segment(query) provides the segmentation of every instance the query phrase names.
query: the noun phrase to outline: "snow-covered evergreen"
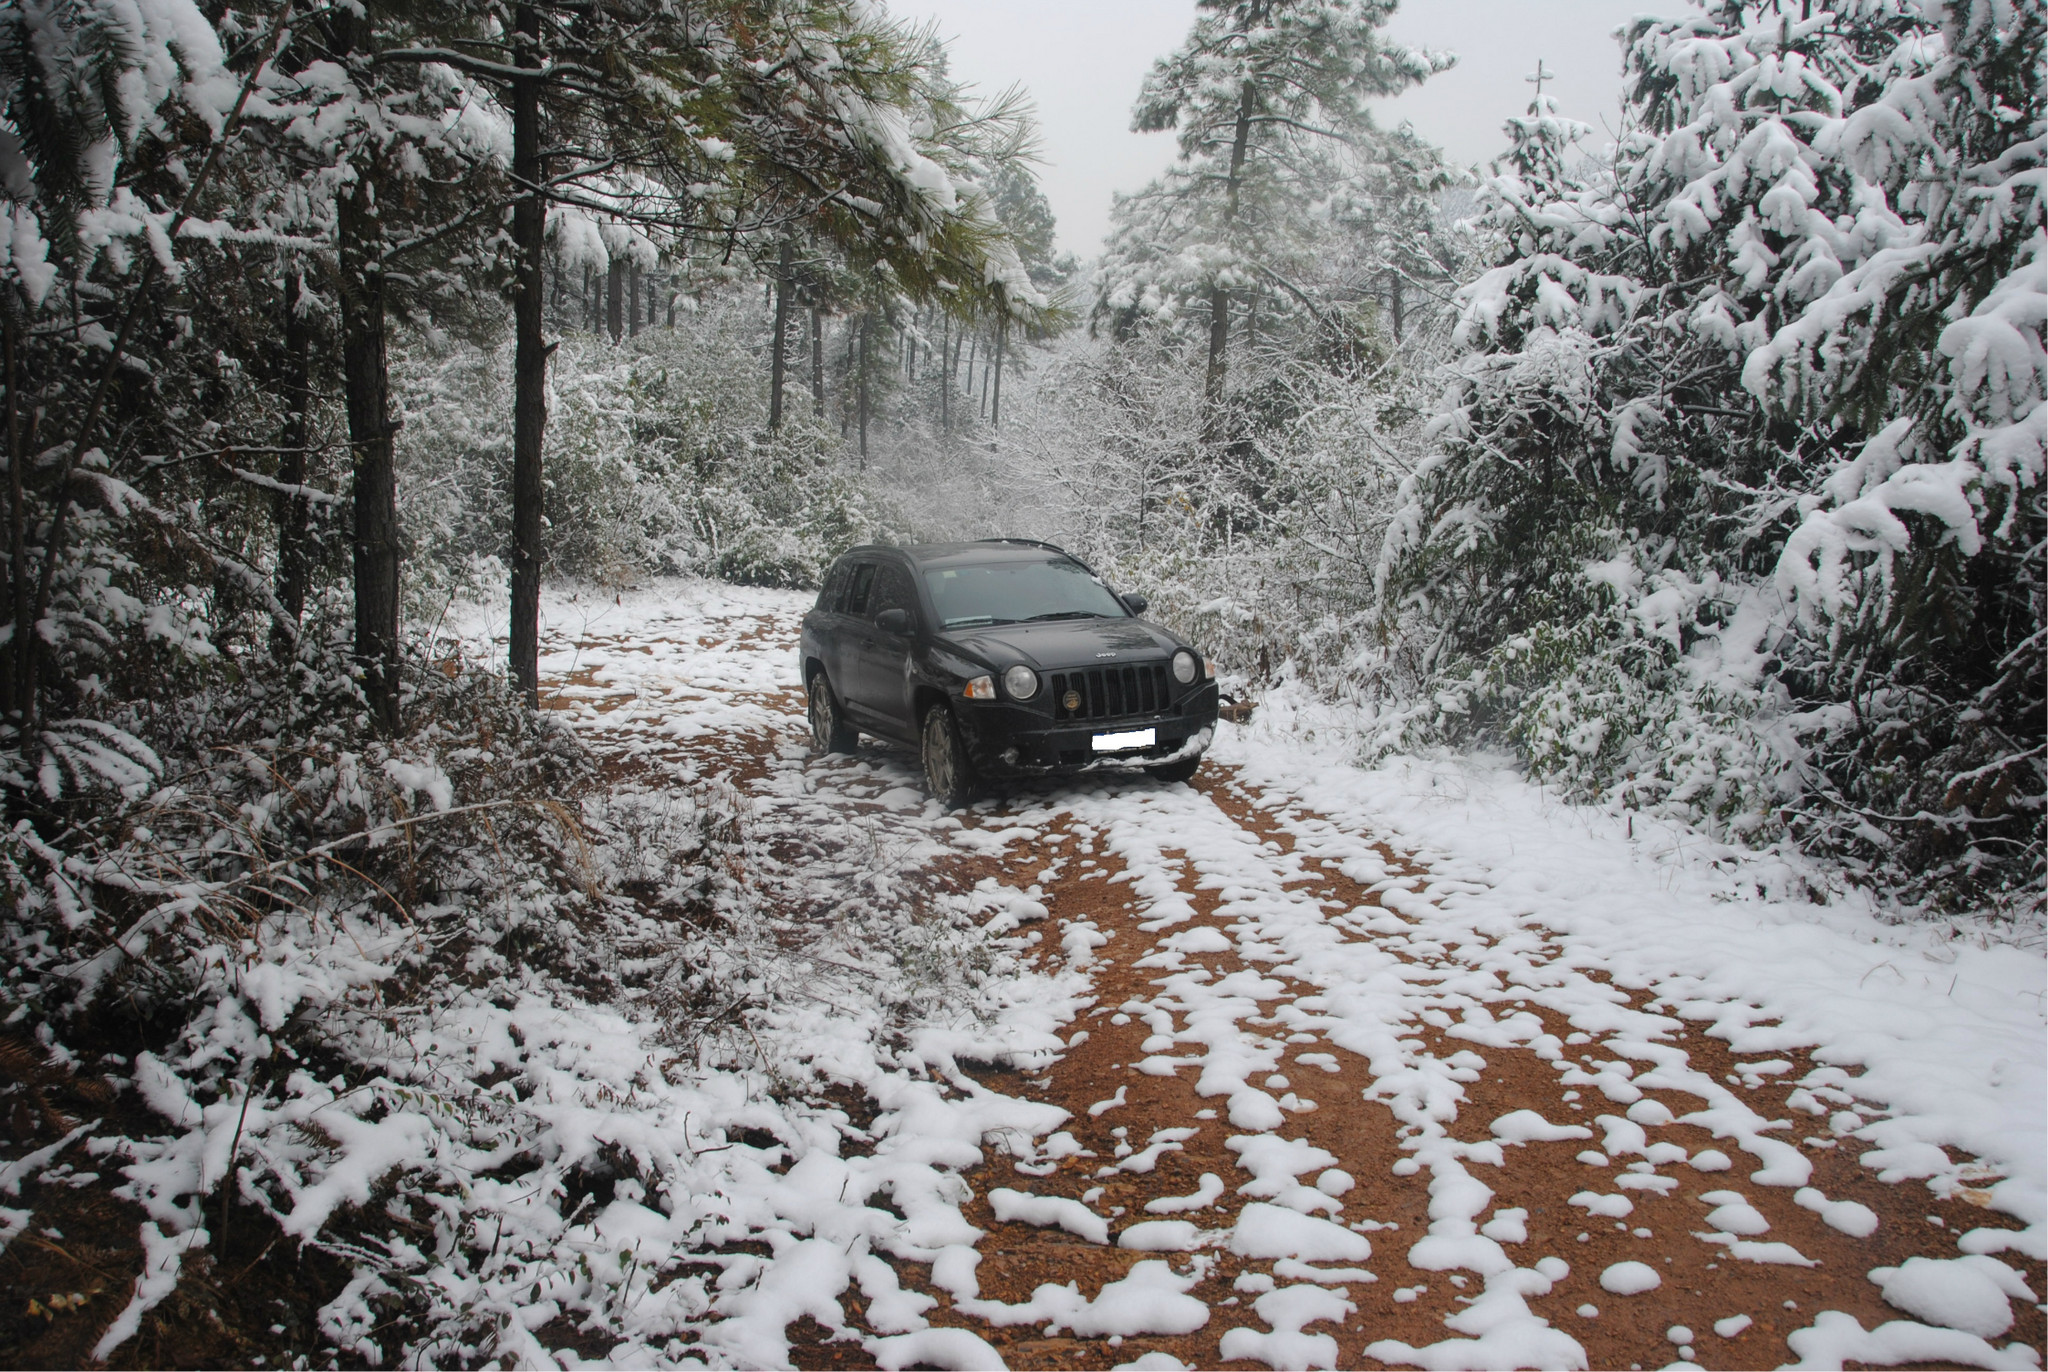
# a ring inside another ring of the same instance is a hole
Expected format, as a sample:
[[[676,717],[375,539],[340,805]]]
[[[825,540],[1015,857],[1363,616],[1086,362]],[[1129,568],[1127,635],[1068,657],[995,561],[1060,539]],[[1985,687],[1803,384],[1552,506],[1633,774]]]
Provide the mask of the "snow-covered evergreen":
[[[1442,169],[1428,148],[1390,146],[1372,122],[1369,101],[1397,93],[1450,65],[1450,56],[1394,45],[1381,32],[1395,8],[1388,0],[1205,0],[1183,45],[1156,63],[1133,110],[1134,130],[1174,132],[1180,155],[1164,176],[1117,202],[1116,223],[1098,279],[1096,313],[1123,332],[1141,318],[1200,324],[1207,334],[1203,397],[1212,408],[1223,400],[1231,338],[1280,327],[1326,334],[1325,347],[1345,348],[1353,330],[1313,279],[1328,247],[1380,205],[1359,206],[1368,170],[1432,190],[1443,181]]]
[[[1389,614],[1425,645],[1439,725],[1478,727],[1514,740],[1539,772],[1621,805],[1677,808],[1748,842],[1790,836],[1933,905],[2038,901],[2042,866],[2043,289],[2041,11],[2021,4],[1716,5],[1691,20],[1638,24],[1626,38],[1630,119],[1609,161],[1588,158],[1580,130],[1542,100],[1511,127],[1517,146],[1488,186],[1487,212],[1507,254],[1461,293],[1463,358],[1437,428],[1441,447],[1409,482],[1384,564]]]

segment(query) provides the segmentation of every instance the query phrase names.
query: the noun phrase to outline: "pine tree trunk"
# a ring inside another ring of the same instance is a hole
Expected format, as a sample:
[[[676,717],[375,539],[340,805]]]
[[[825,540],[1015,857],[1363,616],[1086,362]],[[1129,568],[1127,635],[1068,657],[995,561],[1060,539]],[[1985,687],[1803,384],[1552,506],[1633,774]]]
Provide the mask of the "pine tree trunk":
[[[771,433],[779,429],[782,417],[785,379],[792,247],[786,238],[780,247],[775,285],[775,299],[771,343],[771,390],[768,426]]]
[[[303,277],[288,280],[283,296],[281,390],[287,406],[279,432],[280,459],[277,478],[282,486],[303,486],[307,480],[310,437],[311,369],[311,327],[302,312],[304,290]],[[309,575],[306,541],[310,519],[310,501],[303,496],[277,492],[274,502],[278,547],[274,585],[277,600],[294,627],[301,623]],[[272,626],[272,653],[281,659],[293,654],[298,637],[279,624]]]
[[[545,182],[546,168],[541,152],[540,77],[516,79],[512,84],[513,124],[513,175],[517,188],[526,192],[513,204],[512,233],[515,254],[514,313],[515,330],[509,670],[514,688],[530,708],[538,708],[538,623],[543,547],[545,392],[547,358],[542,311],[546,208],[538,189]],[[518,56],[521,67],[539,67],[540,17],[533,5],[515,8],[515,30],[524,42]]]
[[[858,326],[850,323],[846,331],[847,346],[843,372],[843,382],[840,402],[841,416],[841,436],[843,442],[848,436],[853,406],[848,397],[858,389],[856,373],[856,352],[860,331]]]
[[[366,167],[337,206],[345,405],[350,433],[353,474],[353,546],[355,650],[371,715],[382,728],[395,733],[399,724],[399,662],[398,658],[399,554],[395,497],[394,426],[391,420],[381,230],[372,197],[370,175]]]
[[[3,688],[5,714],[18,730],[26,725],[27,702],[20,689],[28,653],[23,649],[28,637],[19,629],[29,621],[31,592],[27,563],[27,527],[22,470],[28,446],[23,434],[24,412],[20,391],[21,377],[14,310],[0,311],[5,331],[5,382],[7,394],[8,529],[9,599],[13,631],[1,652],[6,666]],[[16,816],[10,803],[8,816],[10,823]]]
[[[1215,286],[1210,293],[1210,325],[1207,360],[1204,383],[1204,407],[1213,413],[1221,401],[1226,373],[1229,324],[1229,292],[1220,286]]]
[[[642,323],[640,308],[642,273],[636,262],[627,268],[629,296],[628,316],[629,320],[629,335],[636,338],[641,331]]]
[[[870,396],[869,388],[872,344],[872,311],[863,314],[860,328],[859,371],[857,391],[860,470],[865,471],[868,457],[868,427]]]
[[[941,405],[942,433],[950,433],[950,399],[952,368],[952,339],[950,333],[950,314],[942,317],[942,336],[940,352],[941,367],[939,389]]]
[[[1212,288],[1210,300],[1211,316],[1208,355],[1204,384],[1204,403],[1208,413],[1205,428],[1213,440],[1217,427],[1226,374],[1230,300],[1228,290],[1219,284]],[[1226,245],[1237,214],[1243,167],[1247,152],[1250,125],[1255,99],[1254,84],[1248,79],[1242,83],[1227,184],[1227,196],[1223,223]]]
[[[1006,346],[1008,317],[1006,312],[999,322],[994,370],[993,396],[990,411],[991,428],[999,430],[1000,424],[1000,409],[1002,377]]]
[[[820,308],[812,307],[810,313],[811,390],[814,418],[822,420],[825,400],[823,354],[822,320]]]
[[[625,263],[613,255],[608,264],[606,288],[606,326],[614,344],[621,342],[624,336],[624,311]]]

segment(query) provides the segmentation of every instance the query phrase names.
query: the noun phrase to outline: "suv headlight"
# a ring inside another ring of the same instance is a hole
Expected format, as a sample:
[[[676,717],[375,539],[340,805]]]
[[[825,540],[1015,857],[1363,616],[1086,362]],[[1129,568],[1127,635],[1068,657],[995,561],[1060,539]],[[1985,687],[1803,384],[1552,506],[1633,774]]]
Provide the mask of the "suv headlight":
[[[1006,670],[1003,676],[1003,683],[1005,690],[1010,697],[1017,700],[1028,700],[1038,691],[1039,682],[1036,674],[1030,667],[1021,664],[1013,666]]]
[[[1194,683],[1201,667],[1196,657],[1192,652],[1184,649],[1177,652],[1172,659],[1172,671],[1176,681],[1183,685]]]

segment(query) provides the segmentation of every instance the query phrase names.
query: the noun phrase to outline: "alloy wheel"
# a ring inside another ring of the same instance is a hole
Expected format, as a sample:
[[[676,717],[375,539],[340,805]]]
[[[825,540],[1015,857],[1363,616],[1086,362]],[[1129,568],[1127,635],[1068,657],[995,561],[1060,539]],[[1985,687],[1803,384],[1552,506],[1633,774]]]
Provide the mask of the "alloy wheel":
[[[927,712],[922,733],[922,760],[928,791],[946,809],[958,808],[968,802],[971,780],[956,727],[948,709],[940,704]]]

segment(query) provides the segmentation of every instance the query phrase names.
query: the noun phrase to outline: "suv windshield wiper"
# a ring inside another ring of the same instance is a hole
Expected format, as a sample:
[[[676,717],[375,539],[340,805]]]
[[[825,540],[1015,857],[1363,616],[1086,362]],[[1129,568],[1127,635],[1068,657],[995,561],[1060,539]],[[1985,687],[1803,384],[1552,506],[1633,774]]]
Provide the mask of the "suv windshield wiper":
[[[984,614],[961,617],[944,621],[943,627],[948,630],[964,627],[979,627],[1015,623],[1019,621]]]
[[[1098,618],[1103,616],[1096,612],[1077,610],[1065,610],[1029,616],[1024,622],[1033,622],[1079,618]]]

